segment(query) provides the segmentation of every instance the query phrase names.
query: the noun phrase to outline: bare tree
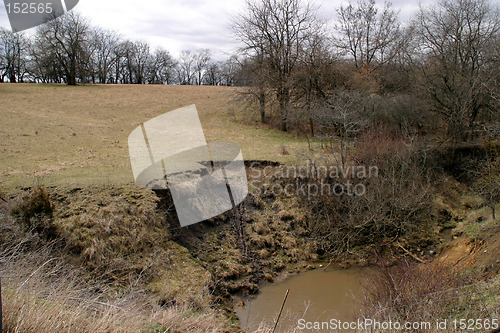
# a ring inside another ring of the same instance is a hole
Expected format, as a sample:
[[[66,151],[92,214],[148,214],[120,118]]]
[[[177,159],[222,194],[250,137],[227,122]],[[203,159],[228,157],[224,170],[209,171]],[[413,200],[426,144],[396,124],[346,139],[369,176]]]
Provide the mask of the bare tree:
[[[100,28],[94,28],[92,31],[91,45],[95,48],[94,56],[97,75],[99,82],[104,84],[108,82],[110,70],[117,60],[116,52],[114,52],[118,45],[120,40],[118,34],[113,31],[107,30]]]
[[[327,38],[321,33],[322,29],[318,28],[316,34],[312,34],[307,41],[304,51],[304,57],[301,58],[300,70],[296,76],[296,98],[300,107],[303,111],[309,127],[309,132],[311,137],[316,136],[315,125],[315,110],[321,109],[325,102],[327,95],[327,91],[335,87],[336,83],[334,81],[336,77],[334,62],[330,46],[327,42]]]
[[[484,166],[478,171],[477,175],[477,179],[475,185],[476,191],[485,199],[486,205],[490,207],[492,211],[492,218],[496,220],[496,206],[500,199],[500,157],[496,156],[497,157],[492,156],[491,152],[488,152],[487,160]]]
[[[194,68],[196,75],[196,80],[195,84],[200,86],[203,82],[203,78],[207,70],[207,67],[210,61],[211,57],[211,53],[209,49],[204,49],[196,52],[194,56]]]
[[[138,41],[133,43],[134,51],[133,53],[134,59],[132,60],[134,64],[135,80],[135,84],[141,84],[145,83],[146,76],[148,71],[148,69],[151,64],[152,56],[151,58],[150,48],[149,44],[143,41]]]
[[[120,54],[124,61],[125,76],[128,76],[125,83],[134,84],[135,60],[135,54],[136,50],[134,42],[128,40],[120,45]]]
[[[152,57],[149,44],[142,41],[133,41],[127,40],[119,45],[116,50],[117,61],[116,68],[117,75],[121,78],[120,83],[141,84],[146,83],[148,73],[152,64]]]
[[[500,37],[500,17],[498,8],[494,8],[485,0],[441,0],[436,6],[428,8],[421,8],[416,24],[419,37],[420,52],[415,56],[417,65],[419,59],[424,59],[420,67],[423,79],[422,83],[432,102],[434,111],[444,116],[448,124],[448,132],[455,142],[473,138],[477,119],[481,112],[492,110],[493,92],[498,89],[498,54],[492,56],[490,49]]]
[[[257,102],[261,123],[267,123],[266,108],[270,98],[270,81],[267,60],[262,52],[258,51],[252,56],[248,56],[242,61],[241,65],[240,74],[243,78],[242,82],[245,87],[245,89],[238,90],[238,100],[243,101],[246,106],[244,107],[251,107]]]
[[[189,85],[193,84],[195,72],[195,64],[196,58],[192,51],[188,50],[183,50],[180,55],[178,63],[178,80],[181,85]]]
[[[318,116],[322,125],[329,127],[326,133],[330,133],[336,135],[330,138],[339,142],[341,162],[343,167],[346,165],[353,141],[356,136],[362,129],[366,127],[369,120],[363,112],[363,98],[361,94],[354,91],[348,91],[341,89],[337,89],[333,92],[329,94],[328,93],[326,107]]]
[[[0,27],[0,82],[4,82],[6,76],[11,83],[19,82],[23,82],[27,69],[27,59],[29,47],[29,40],[21,33],[13,33],[6,29]]]
[[[242,51],[252,54],[265,60],[268,71],[268,85],[274,91],[279,107],[281,122],[281,129],[287,132],[287,126],[291,99],[294,87],[293,77],[303,51],[304,44],[308,36],[314,32],[316,17],[316,13],[310,5],[304,5],[298,0],[266,0],[252,1],[248,0],[246,5],[245,13],[238,17],[233,24],[233,29],[238,39],[245,45]]]
[[[228,86],[233,86],[237,84],[237,74],[240,68],[240,64],[236,55],[232,55],[225,61],[220,65],[221,79],[221,85]]]
[[[44,52],[48,52],[60,68],[68,85],[76,85],[78,77],[82,76],[83,67],[82,66],[88,60],[87,47],[89,40],[89,33],[90,29],[87,20],[77,13],[72,11],[67,14],[59,17],[42,26],[37,30],[37,34]]]
[[[392,10],[390,3],[385,3],[383,10],[380,14],[374,0],[362,0],[355,5],[351,3],[346,6],[341,6],[336,10],[339,18],[336,28],[340,35],[336,40],[336,45],[347,54],[349,54],[353,57],[357,68],[376,64],[378,65],[383,64],[392,59],[395,54],[399,40],[400,34],[399,24],[396,12]]]
[[[114,79],[112,80],[116,83],[126,84],[130,84],[134,83],[134,60],[135,46],[133,42],[127,40],[119,43],[113,50],[113,56],[115,59],[114,66],[112,66],[113,73]]]
[[[204,77],[204,84],[214,86],[221,85],[223,79],[222,70],[223,63],[221,62],[209,62],[206,67],[206,71]]]
[[[152,58],[150,69],[148,82],[154,84],[168,84],[172,83],[174,76],[175,61],[167,50],[160,48],[155,51]]]
[[[61,82],[62,75],[64,74],[60,72],[58,64],[54,61],[54,57],[52,52],[47,52],[46,44],[43,40],[40,35],[35,35],[33,41],[30,46],[29,53],[30,54],[29,71],[34,80],[40,82],[44,83],[55,82]]]

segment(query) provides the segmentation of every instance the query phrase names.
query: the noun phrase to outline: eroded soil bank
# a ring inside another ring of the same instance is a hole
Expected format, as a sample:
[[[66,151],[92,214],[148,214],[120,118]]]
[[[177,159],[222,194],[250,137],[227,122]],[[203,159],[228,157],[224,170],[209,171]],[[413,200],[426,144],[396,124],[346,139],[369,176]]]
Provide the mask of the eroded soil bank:
[[[318,215],[318,207],[332,202],[334,207],[325,207],[325,211],[346,207],[337,201],[316,202],[311,206],[300,196],[275,195],[269,192],[252,193],[237,209],[202,223],[180,229],[170,195],[166,193],[156,193],[133,186],[73,188],[26,188],[6,196],[1,205],[2,232],[0,236],[4,253],[17,253],[18,258],[26,257],[43,248],[83,276],[88,283],[100,286],[93,289],[92,293],[109,295],[109,291],[127,293],[131,287],[140,289],[158,306],[165,309],[188,307],[191,314],[197,318],[209,314],[219,322],[222,330],[235,331],[240,324],[234,310],[259,290],[262,284],[275,281],[281,276],[309,270],[320,265],[336,268],[374,266],[383,255],[394,263],[401,257],[417,263],[434,261],[438,258],[452,258],[450,249],[464,248],[463,254],[452,263],[469,262],[468,267],[475,270],[477,279],[498,276],[500,269],[498,254],[498,220],[493,220],[479,198],[469,195],[460,183],[449,179],[445,192],[435,193],[433,199],[427,203],[426,222],[415,229],[379,229],[399,236],[373,238],[374,234],[363,229],[349,242],[347,247],[332,251],[332,244],[343,244],[338,236],[342,229],[326,229],[317,223],[322,218],[324,223],[329,217]],[[452,240],[462,239],[462,243],[445,246]],[[274,168],[276,164],[263,162],[260,167],[270,166]],[[339,281],[349,282],[339,273]],[[272,178],[277,184],[286,180]],[[339,234],[324,233],[339,230]],[[242,325],[254,326],[253,321]],[[310,183],[314,179],[301,179]]]

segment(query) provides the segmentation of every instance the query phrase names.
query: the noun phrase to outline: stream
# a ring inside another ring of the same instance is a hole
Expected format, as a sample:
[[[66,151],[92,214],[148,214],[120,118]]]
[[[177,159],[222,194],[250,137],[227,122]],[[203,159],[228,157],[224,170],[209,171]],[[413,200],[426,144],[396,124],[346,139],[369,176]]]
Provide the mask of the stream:
[[[263,286],[254,299],[247,301],[243,309],[237,312],[242,328],[248,332],[253,332],[258,329],[260,324],[264,323],[267,327],[272,327],[278,315],[287,291],[289,292],[276,332],[288,332],[298,327],[300,318],[308,322],[322,322],[334,319],[345,321],[357,320],[362,307],[363,299],[363,285],[370,272],[369,268],[334,269],[326,270],[320,268],[298,274],[281,282]],[[321,330],[317,331],[304,329],[300,332],[330,332],[327,330]]]

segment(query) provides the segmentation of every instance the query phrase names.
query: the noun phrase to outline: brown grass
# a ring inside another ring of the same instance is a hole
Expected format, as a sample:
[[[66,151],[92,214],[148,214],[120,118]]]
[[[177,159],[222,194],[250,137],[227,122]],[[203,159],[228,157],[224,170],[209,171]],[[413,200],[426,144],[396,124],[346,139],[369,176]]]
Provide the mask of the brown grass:
[[[109,333],[116,332],[228,332],[229,322],[210,308],[203,309],[203,314],[188,304],[163,306],[159,296],[137,285],[132,285],[119,289],[111,286],[107,280],[97,279],[81,268],[67,263],[63,255],[57,253],[59,246],[56,242],[42,243],[36,234],[27,233],[20,242],[2,247],[0,254],[0,273],[2,277],[3,331],[7,333],[20,332],[38,332],[42,333],[65,332]],[[2,232],[17,228],[3,221]]]
[[[0,84],[0,100],[2,121],[0,125],[0,186],[4,188],[32,185],[37,181],[45,185],[72,186],[123,184],[134,183],[128,156],[128,134],[143,122],[177,108],[193,104],[197,106],[208,142],[220,141],[233,142],[241,146],[245,160],[256,159],[286,161],[294,159],[294,155],[277,155],[284,143],[290,153],[306,148],[306,143],[289,134],[262,127],[258,124],[245,124],[237,120],[238,107],[230,103],[236,88],[226,87],[217,87],[130,85],[94,85],[72,87],[61,85]]]
[[[48,284],[45,278],[34,276],[25,283],[20,279],[9,279],[4,283],[2,296],[4,313],[4,332],[38,332],[42,333],[65,332],[87,332],[91,333],[110,332],[217,332],[223,332],[227,331],[225,320],[217,318],[216,312],[206,310],[204,314],[199,314],[187,306],[179,307],[174,306],[166,307],[161,307],[151,301],[151,296],[138,291],[116,297],[93,293],[82,289],[82,283],[75,278],[69,278],[60,271],[61,279]],[[58,273],[52,266],[50,273],[54,274]],[[38,271],[37,274],[47,274],[47,271]]]
[[[211,295],[208,290],[210,274],[194,261],[186,249],[171,241],[164,217],[158,214],[154,195],[148,191],[126,188],[111,188],[73,191],[71,196],[62,191],[43,190],[54,208],[54,217],[32,215],[29,221],[48,220],[54,227],[51,238],[45,237],[45,232],[33,226],[29,229],[20,221],[21,217],[11,212],[29,208],[34,194],[42,191],[37,189],[16,200],[0,204],[0,274],[2,278],[3,324],[4,332],[223,332],[230,330],[228,319],[211,308]]]
[[[364,313],[365,318],[376,319],[381,322],[389,320],[403,322],[429,322],[433,323],[437,320],[442,320],[488,318],[496,318],[499,312],[500,300],[498,296],[500,289],[500,279],[497,278],[486,282],[478,281],[472,272],[449,262],[437,260],[427,264],[412,264],[408,262],[401,262],[391,267],[386,260],[381,259],[378,271],[375,271],[368,283],[365,294],[366,302]],[[429,331],[434,332],[439,330],[434,327]],[[450,328],[450,332],[455,331]]]

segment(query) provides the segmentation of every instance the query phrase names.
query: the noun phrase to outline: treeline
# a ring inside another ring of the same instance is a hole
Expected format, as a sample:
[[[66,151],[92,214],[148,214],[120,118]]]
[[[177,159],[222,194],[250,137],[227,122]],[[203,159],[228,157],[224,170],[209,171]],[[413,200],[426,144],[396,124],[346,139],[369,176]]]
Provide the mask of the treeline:
[[[0,82],[20,82],[65,83],[71,85],[83,83],[150,84],[217,85],[234,85],[238,64],[235,57],[231,57],[225,61],[214,61],[211,56],[211,51],[207,49],[193,51],[184,50],[176,60],[166,49],[160,48],[153,50],[147,42],[124,39],[116,32],[89,25],[88,19],[75,12],[71,12],[38,28],[35,35],[31,38],[21,33],[14,33],[0,27]]]
[[[500,17],[498,7],[485,0],[440,0],[429,6],[423,6],[408,22],[402,22],[389,2],[379,6],[374,0],[364,0],[337,7],[335,22],[325,22],[318,16],[318,9],[299,0],[249,0],[240,15],[233,18],[232,31],[242,47],[237,54],[224,61],[213,61],[210,50],[183,51],[176,59],[164,48],[153,50],[147,42],[124,39],[115,32],[92,26],[79,14],[72,12],[40,27],[32,38],[0,29],[0,82],[31,82],[76,84],[81,83],[214,85],[245,86],[239,93],[249,110],[257,111],[261,121],[286,131],[292,130],[311,137],[348,138],[382,128],[399,135],[414,136],[442,129],[456,142],[467,141],[486,131],[500,135],[498,120],[500,101]]]
[[[298,0],[258,0],[247,2],[246,9],[233,22],[233,31],[244,46],[241,51],[245,58],[242,69],[248,88],[242,96],[253,111],[258,110],[260,120],[280,128],[284,131],[293,130],[314,137],[322,136],[348,138],[382,128],[400,135],[413,136],[444,128],[451,139],[462,141],[473,139],[480,131],[493,131],[491,125],[496,122],[496,135],[500,134],[498,130],[500,67],[500,17],[498,9],[486,0],[440,0],[429,6],[422,6],[416,15],[406,22],[401,22],[391,4],[379,5],[373,0],[362,0],[338,7],[334,24],[325,23],[319,18],[317,9]]]

